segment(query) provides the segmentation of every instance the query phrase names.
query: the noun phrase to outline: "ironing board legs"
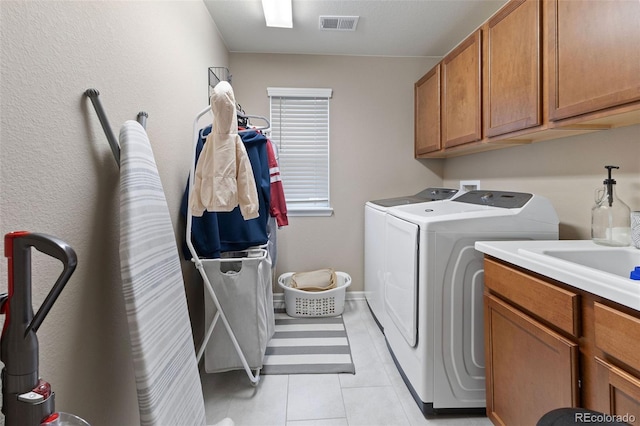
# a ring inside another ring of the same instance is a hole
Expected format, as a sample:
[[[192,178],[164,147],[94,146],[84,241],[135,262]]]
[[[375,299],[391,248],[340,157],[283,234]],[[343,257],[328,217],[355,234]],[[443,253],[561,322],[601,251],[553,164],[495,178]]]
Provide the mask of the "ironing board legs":
[[[253,386],[257,386],[260,380],[260,369],[256,370],[255,375],[252,371],[229,323],[221,307],[218,299],[213,290],[206,274],[201,269],[201,273],[206,287],[215,305],[217,311],[212,322],[209,326],[202,345],[197,355],[197,362],[199,363],[208,342],[213,332],[215,326],[219,318],[221,318],[236,351],[240,359],[244,369],[252,385]]]

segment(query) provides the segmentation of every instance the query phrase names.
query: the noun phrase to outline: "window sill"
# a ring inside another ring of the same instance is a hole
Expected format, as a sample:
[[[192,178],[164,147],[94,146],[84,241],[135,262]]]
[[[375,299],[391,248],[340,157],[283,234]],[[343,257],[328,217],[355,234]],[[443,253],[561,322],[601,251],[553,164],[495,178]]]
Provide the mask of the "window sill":
[[[315,207],[303,208],[297,207],[299,208],[287,208],[287,216],[292,217],[328,217],[333,215],[333,208],[329,207]]]

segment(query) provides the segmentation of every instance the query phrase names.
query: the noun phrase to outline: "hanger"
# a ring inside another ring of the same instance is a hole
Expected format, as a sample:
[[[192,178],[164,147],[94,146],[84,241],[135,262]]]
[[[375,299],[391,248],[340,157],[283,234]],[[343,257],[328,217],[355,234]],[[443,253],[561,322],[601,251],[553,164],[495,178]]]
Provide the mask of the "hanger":
[[[266,117],[254,115],[245,115],[240,118],[246,118],[247,120],[252,119],[258,119],[262,120],[267,124],[264,126],[257,126],[247,123],[247,128],[243,130],[239,130],[238,133],[242,133],[252,131],[260,131],[265,132],[270,130],[270,123],[268,119]]]
[[[238,105],[237,116],[240,118],[247,120],[247,125],[252,127],[247,129],[238,131],[238,134],[246,132],[253,131],[270,132],[270,122],[265,116],[251,115],[245,114],[241,109],[240,105]],[[196,117],[194,121],[194,128],[198,126],[198,122],[200,118],[210,113],[212,114],[210,105],[201,111]],[[266,124],[263,126],[253,126],[249,124],[249,119],[256,119],[264,121]],[[201,131],[205,129],[200,129],[197,134],[202,137]],[[194,131],[198,131],[195,128]],[[194,154],[195,157],[195,151]]]
[[[265,132],[270,130],[270,121],[266,117],[262,116],[245,114],[240,105],[237,106],[238,127],[245,127],[245,130],[239,130],[238,134],[251,131],[260,131]],[[250,124],[250,119],[255,119],[264,121],[266,124],[263,126],[257,126]]]
[[[248,126],[248,122],[249,120],[245,113],[240,104],[237,104],[236,109],[237,113],[237,117],[238,127],[247,128]]]

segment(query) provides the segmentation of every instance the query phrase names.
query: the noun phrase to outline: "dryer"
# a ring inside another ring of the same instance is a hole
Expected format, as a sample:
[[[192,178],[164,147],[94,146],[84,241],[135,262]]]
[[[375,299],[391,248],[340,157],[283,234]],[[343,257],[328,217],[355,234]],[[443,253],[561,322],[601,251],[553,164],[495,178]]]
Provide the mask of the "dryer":
[[[558,239],[558,216],[547,198],[525,193],[477,190],[468,192],[450,200],[389,208],[385,219],[385,286],[384,301],[387,321],[384,329],[388,347],[399,370],[412,395],[426,416],[450,412],[485,412],[485,395],[483,312],[483,255],[474,248],[475,241],[488,240]]]
[[[380,328],[384,328],[384,257],[385,235],[385,219],[387,210],[392,207],[448,199],[454,196],[459,191],[455,189],[441,188],[427,188],[414,195],[370,201],[365,204],[364,266],[364,287],[365,297],[372,313]]]

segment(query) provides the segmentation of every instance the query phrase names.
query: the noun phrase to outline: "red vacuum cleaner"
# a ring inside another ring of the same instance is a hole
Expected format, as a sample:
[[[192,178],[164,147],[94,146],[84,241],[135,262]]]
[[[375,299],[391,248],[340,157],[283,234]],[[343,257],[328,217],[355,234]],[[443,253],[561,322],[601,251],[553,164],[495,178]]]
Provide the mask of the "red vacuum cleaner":
[[[76,268],[77,258],[73,249],[67,243],[48,235],[22,231],[5,234],[5,255],[8,259],[8,294],[0,294],[0,312],[6,315],[0,342],[0,360],[5,364],[2,373],[3,412],[6,426],[37,426],[43,424],[55,424],[59,416],[55,411],[55,394],[48,383],[39,377],[39,348],[36,333],[48,313]],[[31,248],[62,261],[64,269],[35,315],[32,306],[31,267]]]

